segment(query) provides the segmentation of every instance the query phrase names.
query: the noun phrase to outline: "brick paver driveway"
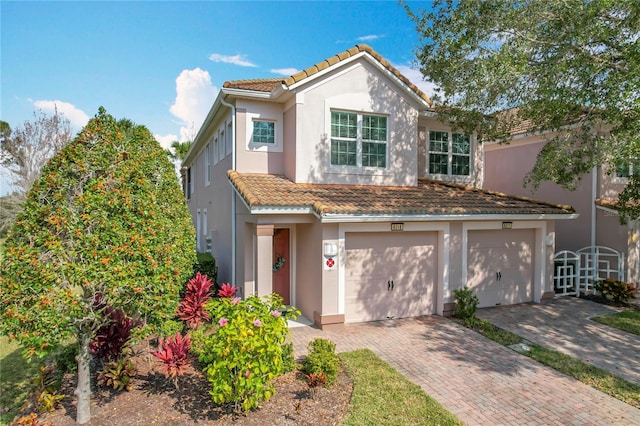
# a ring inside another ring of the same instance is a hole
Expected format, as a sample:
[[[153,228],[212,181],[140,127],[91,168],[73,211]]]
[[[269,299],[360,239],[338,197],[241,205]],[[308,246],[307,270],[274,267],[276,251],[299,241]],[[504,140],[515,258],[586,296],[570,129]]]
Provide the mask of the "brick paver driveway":
[[[369,348],[469,425],[640,425],[640,410],[610,397],[485,338],[478,334],[441,317],[429,316],[418,318],[346,325],[340,329],[324,331],[311,327],[291,328],[296,356],[302,356],[306,351],[307,343],[317,337],[323,337],[336,343],[338,352]]]
[[[617,312],[619,309],[575,297],[555,298],[550,304],[528,304],[482,309],[478,311],[477,316],[486,319],[498,327],[511,331],[536,344],[568,354],[585,362],[607,370],[633,383],[640,385],[640,337],[590,320],[591,317]]]

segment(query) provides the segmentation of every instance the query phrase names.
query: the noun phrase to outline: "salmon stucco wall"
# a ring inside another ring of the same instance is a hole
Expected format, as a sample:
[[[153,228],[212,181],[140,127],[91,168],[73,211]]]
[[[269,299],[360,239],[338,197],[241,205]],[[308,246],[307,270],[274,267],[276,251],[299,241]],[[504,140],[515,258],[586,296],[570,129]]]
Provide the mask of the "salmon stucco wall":
[[[312,223],[296,224],[296,245],[297,249],[296,258],[296,297],[295,304],[306,318],[313,319],[314,312],[322,312],[322,298],[323,292],[322,285],[321,254],[322,226],[319,221],[313,221]]]
[[[552,182],[542,182],[539,188],[535,191],[529,187],[524,187],[524,180],[527,173],[532,170],[539,152],[546,142],[538,136],[531,136],[512,142],[508,145],[501,145],[493,143],[485,143],[484,188],[512,195],[518,195],[553,203],[567,205],[571,205],[579,215],[577,219],[560,221],[556,227],[557,250],[578,250],[591,244],[591,237],[590,233],[593,204],[591,186],[592,177],[591,173],[586,174],[575,191],[569,191]]]
[[[415,154],[417,143],[417,106],[410,103],[394,84],[374,66],[362,59],[298,90],[296,97],[297,136],[296,167],[295,181],[301,183],[357,184],[374,185],[395,185],[400,186],[415,185],[417,181],[417,159]],[[387,168],[368,167],[334,166],[330,165],[331,114],[333,110],[366,114],[377,114],[387,117]]]

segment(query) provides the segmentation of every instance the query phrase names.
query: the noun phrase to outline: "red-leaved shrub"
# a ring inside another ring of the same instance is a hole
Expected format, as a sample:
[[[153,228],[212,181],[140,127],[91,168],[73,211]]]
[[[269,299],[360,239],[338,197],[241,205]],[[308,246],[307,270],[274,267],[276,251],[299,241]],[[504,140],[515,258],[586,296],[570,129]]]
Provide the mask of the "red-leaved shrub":
[[[114,308],[105,304],[100,294],[97,294],[94,303],[94,307],[103,310],[103,314],[107,320],[106,324],[99,328],[89,347],[91,353],[97,357],[109,361],[115,360],[121,357],[123,350],[131,340],[133,329],[141,324],[140,322],[128,317],[122,310]]]
[[[210,299],[211,295],[211,289],[213,282],[209,279],[207,275],[203,275],[198,271],[196,276],[189,280],[183,300],[180,303],[177,314],[180,319],[186,322],[188,327],[194,329],[200,325],[204,321],[209,321],[209,316],[204,307],[204,303]]]
[[[190,335],[187,333],[183,339],[179,332],[173,337],[169,337],[165,340],[159,337],[159,350],[151,354],[160,359],[163,364],[163,371],[166,376],[174,380],[174,384],[177,386],[177,378],[188,370],[190,363],[189,351],[192,343],[190,339]]]
[[[237,289],[238,288],[234,285],[230,285],[229,283],[224,283],[226,284],[222,284],[220,289],[218,292],[218,296],[222,298],[232,298],[236,295]]]

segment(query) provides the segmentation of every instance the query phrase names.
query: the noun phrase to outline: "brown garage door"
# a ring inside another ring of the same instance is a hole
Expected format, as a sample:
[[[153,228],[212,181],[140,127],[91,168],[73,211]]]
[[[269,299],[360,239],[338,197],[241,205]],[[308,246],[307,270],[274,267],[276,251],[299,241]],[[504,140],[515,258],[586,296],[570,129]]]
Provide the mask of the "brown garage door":
[[[509,305],[531,301],[533,292],[534,236],[536,232],[532,229],[484,230],[470,231],[468,235],[467,286],[473,290],[479,299],[479,307],[489,307],[499,305]]]
[[[345,237],[346,251],[346,290],[345,313],[347,322],[357,322],[379,320],[391,317],[396,318],[415,316],[435,313],[436,308],[437,258],[437,232],[405,232],[387,233],[347,233]]]

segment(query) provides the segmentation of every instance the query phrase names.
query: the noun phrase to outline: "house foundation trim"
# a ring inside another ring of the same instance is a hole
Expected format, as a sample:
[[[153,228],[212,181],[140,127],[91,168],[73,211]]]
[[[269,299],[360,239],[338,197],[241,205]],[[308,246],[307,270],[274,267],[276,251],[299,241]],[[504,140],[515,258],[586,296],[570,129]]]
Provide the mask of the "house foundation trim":
[[[316,325],[323,330],[337,326],[342,326],[345,322],[345,315],[341,314],[323,315],[316,311],[314,311],[313,320]]]

